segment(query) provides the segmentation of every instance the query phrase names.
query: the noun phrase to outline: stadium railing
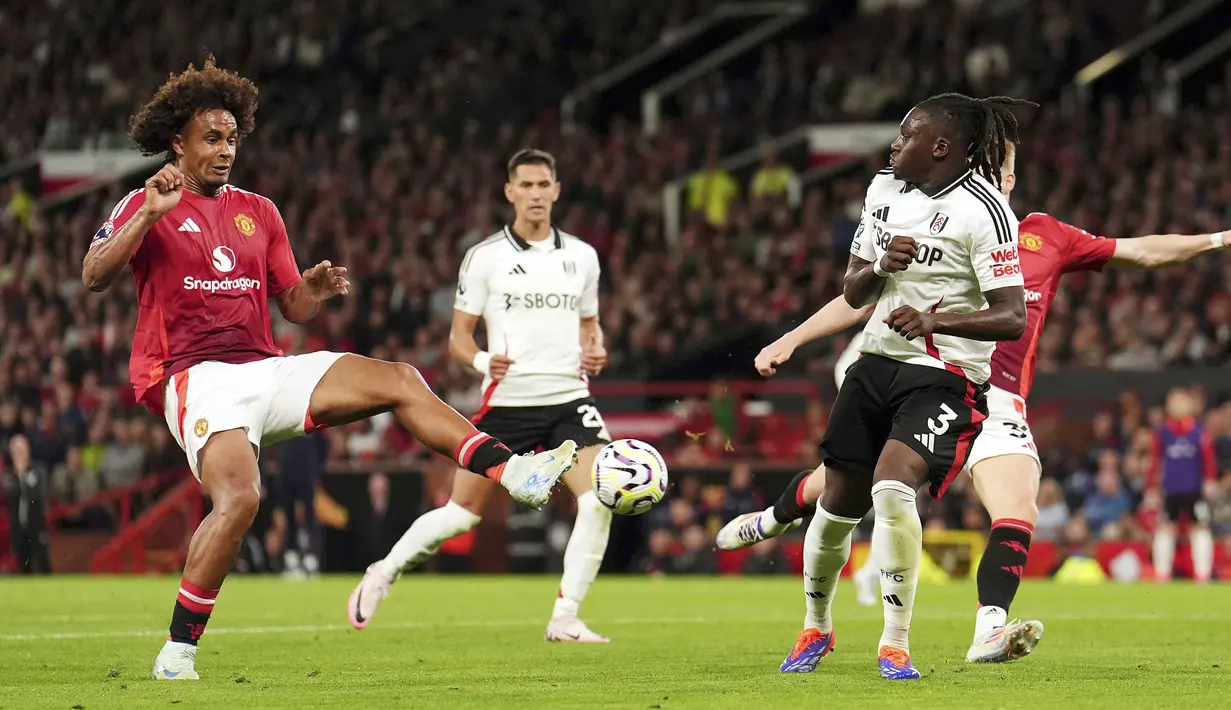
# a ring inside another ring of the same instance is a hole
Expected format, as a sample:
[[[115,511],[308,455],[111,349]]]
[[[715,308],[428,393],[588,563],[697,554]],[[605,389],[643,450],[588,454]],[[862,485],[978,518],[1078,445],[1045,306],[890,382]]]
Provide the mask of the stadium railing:
[[[1105,92],[1129,97],[1139,93],[1143,62],[1179,62],[1213,45],[1209,51],[1225,52],[1230,45],[1218,45],[1217,41],[1231,18],[1231,6],[1221,0],[1193,0],[1164,17],[1127,41],[1108,51],[1078,71],[1072,83],[1078,97],[1084,100],[1090,100]]]
[[[94,554],[90,563],[90,571],[96,574],[107,573],[115,574],[127,572],[142,573],[148,571],[169,572],[182,566],[193,532],[204,515],[204,499],[198,481],[187,477],[134,522],[122,530],[111,540]],[[155,534],[159,535],[160,540],[150,541],[148,537]]]
[[[747,31],[647,89],[641,96],[641,117],[643,134],[652,136],[657,133],[661,120],[662,100],[684,87],[765,43],[808,16],[813,9],[805,2],[785,2],[781,3],[755,3],[766,6],[768,17]]]
[[[571,131],[579,120],[578,113],[588,105],[598,104],[597,110],[587,112],[593,119],[618,113],[654,82],[697,60],[692,58],[700,53],[703,58],[707,53],[755,30],[743,31],[743,23],[750,17],[772,17],[783,12],[808,14],[808,2],[801,0],[752,1],[724,2],[715,6],[707,13],[690,20],[666,38],[583,83],[563,97],[560,104],[561,127],[566,132]]]

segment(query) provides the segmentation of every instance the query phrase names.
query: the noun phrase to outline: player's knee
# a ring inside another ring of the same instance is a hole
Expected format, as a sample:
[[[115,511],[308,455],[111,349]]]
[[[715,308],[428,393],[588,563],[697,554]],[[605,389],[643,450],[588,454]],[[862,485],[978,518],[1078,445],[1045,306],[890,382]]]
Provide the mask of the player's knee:
[[[214,494],[214,510],[226,525],[247,529],[256,517],[260,503],[260,493],[255,487],[239,485],[227,488]]]
[[[395,393],[400,401],[409,401],[422,396],[430,391],[423,377],[415,367],[404,363],[391,363],[392,374],[389,392]]]
[[[918,520],[919,516],[917,511],[915,491],[908,485],[899,481],[892,480],[878,482],[873,488],[872,494],[873,504],[878,520],[882,520],[891,524],[898,521]]]

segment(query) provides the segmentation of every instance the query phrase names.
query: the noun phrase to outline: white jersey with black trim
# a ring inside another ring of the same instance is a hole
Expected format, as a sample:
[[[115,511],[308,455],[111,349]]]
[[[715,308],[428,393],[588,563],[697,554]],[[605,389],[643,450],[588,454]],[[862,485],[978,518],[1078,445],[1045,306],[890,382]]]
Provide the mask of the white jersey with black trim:
[[[483,318],[489,352],[508,355],[514,363],[499,384],[486,377],[483,384],[483,406],[545,406],[562,404],[589,396],[588,381],[581,369],[580,320],[598,315],[599,260],[596,251],[584,241],[555,229],[547,240],[527,243],[508,226],[468,250],[461,265],[454,309]]]
[[[984,292],[1023,284],[1017,248],[1018,221],[1005,197],[980,175],[969,171],[931,197],[909,184],[894,178],[891,168],[876,174],[868,188],[860,224],[851,246],[851,254],[876,264],[885,253],[892,236],[911,236],[919,246],[917,256],[907,269],[887,276],[874,313],[865,328],[861,352],[882,355],[899,361],[947,369],[979,385],[990,379],[990,360],[996,343],[937,334],[908,341],[883,322],[895,308],[912,305],[917,311],[962,314],[988,308]]]

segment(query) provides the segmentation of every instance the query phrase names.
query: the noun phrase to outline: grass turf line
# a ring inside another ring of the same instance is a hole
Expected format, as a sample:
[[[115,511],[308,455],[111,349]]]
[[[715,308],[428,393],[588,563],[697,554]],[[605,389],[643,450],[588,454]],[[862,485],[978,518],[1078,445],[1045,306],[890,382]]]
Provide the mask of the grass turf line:
[[[756,708],[901,706],[905,708],[1114,707],[1216,707],[1225,703],[1231,688],[1231,656],[1226,643],[1231,614],[1226,585],[1060,587],[1046,583],[1025,584],[1013,613],[1044,620],[1047,634],[1033,657],[1003,666],[970,666],[963,661],[972,631],[975,589],[964,583],[921,586],[912,631],[912,654],[923,681],[890,683],[879,678],[874,665],[881,610],[856,606],[851,585],[843,583],[836,604],[837,649],[810,675],[778,674],[777,667],[792,645],[803,615],[801,584],[790,577],[750,579],[603,577],[596,583],[582,613],[593,628],[614,638],[608,646],[548,644],[541,639],[558,581],[557,577],[405,577],[367,630],[355,633],[345,622],[345,601],[357,579],[339,577],[299,583],[238,575],[226,583],[197,660],[204,682],[155,682],[147,679],[174,601],[176,579],[62,577],[4,580],[0,590],[0,708],[213,707],[483,707]]]

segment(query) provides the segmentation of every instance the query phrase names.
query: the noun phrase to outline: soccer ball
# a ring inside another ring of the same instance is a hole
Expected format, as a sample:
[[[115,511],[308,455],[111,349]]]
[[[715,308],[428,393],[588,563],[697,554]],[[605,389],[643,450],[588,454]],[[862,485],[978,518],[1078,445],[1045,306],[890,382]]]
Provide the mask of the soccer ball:
[[[658,451],[648,444],[634,439],[620,439],[607,444],[597,455],[592,471],[593,487],[599,502],[619,515],[641,515],[664,497],[668,481],[667,465]]]

